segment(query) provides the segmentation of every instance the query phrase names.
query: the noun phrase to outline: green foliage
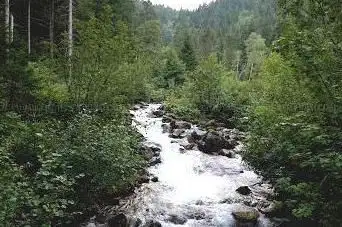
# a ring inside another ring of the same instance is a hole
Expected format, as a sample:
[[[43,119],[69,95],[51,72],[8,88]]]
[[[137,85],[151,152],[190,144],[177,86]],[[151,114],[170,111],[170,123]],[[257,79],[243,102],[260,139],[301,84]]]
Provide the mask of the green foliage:
[[[185,83],[182,87],[178,88],[170,94],[167,97],[165,102],[168,109],[174,113],[178,116],[190,121],[197,120],[201,118],[201,115],[199,110],[197,106],[192,101],[192,94],[191,90],[192,86],[190,83]]]
[[[0,94],[1,101],[5,102],[11,105],[33,103],[34,99],[32,91],[36,86],[34,79],[29,73],[27,69],[27,61],[28,59],[24,49],[22,49],[22,45],[21,43],[16,46],[10,49],[7,57],[7,64],[1,65],[0,84],[1,89]]]
[[[342,168],[340,149],[341,132],[341,105],[340,101],[341,87],[340,72],[341,47],[337,41],[340,37],[341,23],[333,18],[341,17],[341,12],[336,11],[336,2],[332,1],[290,1],[285,4],[279,1],[280,17],[283,32],[275,47],[280,51],[282,57],[278,54],[273,54],[267,59],[260,76],[263,85],[260,99],[254,105],[252,112],[251,136],[246,157],[253,165],[276,183],[278,198],[282,200],[294,219],[313,225],[328,226],[337,226],[342,222],[339,212],[342,208],[342,203],[335,199],[341,197],[342,180],[340,175]]]
[[[138,27],[136,32],[140,46],[144,53],[145,54],[149,55],[153,55],[157,53],[161,47],[161,26],[159,21],[157,20],[149,20],[144,23]]]
[[[166,102],[168,107],[175,113],[184,118],[195,120],[208,117],[215,118],[223,122],[230,124],[232,119],[230,118],[238,116],[244,101],[247,102],[248,96],[247,94],[241,94],[237,91],[243,90],[245,85],[243,82],[238,81],[234,78],[232,73],[225,71],[222,65],[218,63],[217,58],[213,55],[202,61],[194,71],[189,72],[185,75],[186,81],[183,86],[175,90],[168,98]]]
[[[136,59],[137,49],[136,42],[130,34],[127,24],[121,22],[117,22],[115,32],[112,28],[111,18],[112,14],[109,7],[105,7],[103,12],[99,18],[94,18],[79,24],[79,31],[80,38],[75,49],[75,63],[73,66],[73,75],[71,79],[71,93],[74,100],[81,103],[125,103],[143,99],[148,96],[146,89],[147,80],[149,75],[150,67],[149,60]],[[151,47],[156,45],[153,40],[145,40]]]
[[[208,113],[212,111],[219,104],[221,95],[221,91],[220,86],[221,80],[224,75],[224,71],[221,65],[218,64],[216,57],[210,56],[208,59],[201,62],[199,66],[193,72],[189,74],[189,81],[192,85],[192,100],[197,107],[203,112]]]
[[[43,39],[33,28],[32,38],[33,42],[32,49],[35,54],[29,63],[25,46],[20,43],[21,33],[10,47],[9,54],[2,56],[7,60],[1,63],[1,82],[0,105],[9,104],[16,107],[21,115],[4,108],[0,114],[0,138],[2,142],[0,146],[0,222],[5,226],[76,226],[98,207],[110,204],[112,198],[131,191],[137,183],[137,178],[141,170],[147,164],[136,151],[139,141],[137,134],[131,127],[131,122],[127,115],[127,106],[131,103],[149,99],[154,85],[150,80],[155,56],[159,51],[160,45],[159,24],[155,21],[146,22],[145,39],[137,39],[133,34],[132,25],[119,9],[130,8],[131,1],[108,1],[110,5],[102,4],[98,6],[86,0],[82,0],[76,14],[79,20],[75,20],[77,25],[70,74],[68,59],[64,57],[66,43],[59,31],[59,21],[56,15],[56,42],[62,41],[55,48],[53,56],[44,56],[44,51],[38,49],[44,41],[37,43]],[[78,108],[77,112],[73,108],[81,104],[96,104],[101,109]],[[154,48],[152,53],[143,48],[144,42]],[[32,112],[26,112],[26,103],[33,109],[38,108]],[[33,9],[41,9],[39,3],[31,5]],[[56,3],[56,14],[60,5]],[[17,2],[13,8],[20,7]],[[112,20],[117,17],[123,20]]]
[[[162,61],[159,66],[159,72],[155,72],[155,81],[156,85],[163,88],[173,88],[176,86],[182,85],[184,81],[185,66],[184,65],[180,60],[177,55],[176,51],[172,48],[168,47],[163,50],[162,57],[163,57]]]
[[[336,174],[341,170],[341,156],[336,150],[341,136],[337,127],[326,125],[325,108],[320,108],[320,99],[310,88],[315,82],[297,76],[296,71],[292,65],[278,54],[272,54],[266,61],[260,75],[262,84],[257,101],[253,103],[251,111],[251,122],[250,129],[251,135],[245,157],[255,167],[265,175],[274,181],[279,196],[278,199],[282,200],[293,216],[304,223],[311,222],[324,224],[328,226],[334,226],[338,221],[337,210],[341,209],[341,203],[335,201],[333,197],[341,195],[340,187],[342,183],[341,177]]]
[[[185,64],[188,71],[193,71],[196,67],[198,63],[197,62],[195,53],[190,41],[190,37],[188,34],[184,41],[181,51],[180,57]]]
[[[58,75],[53,71],[51,65],[55,62],[51,62],[45,61],[37,62],[33,62],[29,64],[28,69],[32,76],[36,82],[36,88],[33,94],[36,98],[38,100],[42,102],[53,101],[51,102],[62,103],[68,101],[69,96],[68,92],[68,88]]]
[[[89,112],[89,113],[78,114],[75,118],[66,124],[62,124],[56,121],[43,122],[38,124],[18,125],[15,132],[4,140],[6,144],[1,146],[1,182],[7,182],[1,188],[0,192],[2,212],[0,216],[2,222],[14,224],[14,219],[18,226],[30,224],[36,226],[53,223],[54,225],[63,223],[82,213],[95,203],[102,202],[104,197],[111,196],[133,186],[144,162],[142,158],[136,153],[138,138],[123,118],[122,114],[118,113],[110,118]]]
[[[251,79],[257,74],[261,67],[266,56],[267,47],[266,47],[265,43],[265,39],[264,39],[259,35],[253,32],[253,34],[252,32],[246,41],[245,40],[247,58],[247,62],[245,71],[246,77],[246,78]]]

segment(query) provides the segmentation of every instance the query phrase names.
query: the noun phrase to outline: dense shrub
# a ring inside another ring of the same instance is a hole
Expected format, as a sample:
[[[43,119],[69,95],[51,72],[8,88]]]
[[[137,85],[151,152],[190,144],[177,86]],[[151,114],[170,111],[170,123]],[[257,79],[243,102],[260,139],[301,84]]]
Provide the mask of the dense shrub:
[[[1,153],[1,172],[0,176],[2,184],[0,193],[2,213],[0,214],[1,222],[19,226],[29,224],[33,226],[65,224],[82,215],[88,210],[92,209],[94,205],[103,203],[106,197],[115,195],[134,186],[139,172],[143,166],[143,160],[136,152],[138,138],[125,119],[125,115],[117,114],[109,119],[109,114],[105,117],[100,114],[96,114],[89,112],[85,112],[76,115],[72,120],[64,123],[52,120],[33,124],[18,124],[11,135],[6,137],[0,149]],[[1,124],[3,128],[7,122]],[[9,125],[5,127],[14,127]]]
[[[242,116],[242,110],[249,100],[248,92],[251,92],[247,88],[248,83],[236,80],[232,72],[225,70],[223,66],[217,62],[217,58],[213,55],[200,63],[194,71],[188,72],[185,76],[186,80],[183,86],[176,88],[168,97],[166,101],[167,106],[171,111],[184,118],[191,120],[201,120],[209,118],[213,118],[232,126],[236,124],[238,119]]]
[[[279,54],[272,54],[266,61],[261,75],[262,79],[261,93],[258,101],[253,103],[250,114],[251,120],[249,129],[250,135],[248,143],[248,148],[245,153],[245,158],[258,170],[265,176],[272,180],[275,185],[277,193],[277,199],[284,202],[288,215],[301,223],[296,225],[315,225],[320,224],[326,226],[338,226],[340,222],[338,213],[342,210],[342,203],[335,198],[341,198],[342,192],[341,188],[342,182],[341,172],[342,166],[342,156],[339,151],[340,147],[341,134],[338,127],[327,126],[324,115],[326,110],[321,109],[315,94],[308,88],[307,81],[299,80],[293,68]]]

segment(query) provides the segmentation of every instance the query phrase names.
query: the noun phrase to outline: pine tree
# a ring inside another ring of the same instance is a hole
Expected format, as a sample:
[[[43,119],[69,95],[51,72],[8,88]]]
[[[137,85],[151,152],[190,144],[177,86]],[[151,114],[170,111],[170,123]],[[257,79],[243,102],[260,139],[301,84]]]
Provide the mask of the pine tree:
[[[186,70],[191,71],[193,71],[196,67],[198,65],[195,53],[190,41],[190,37],[191,36],[187,35],[184,41],[183,47],[182,47],[180,56],[186,66]]]

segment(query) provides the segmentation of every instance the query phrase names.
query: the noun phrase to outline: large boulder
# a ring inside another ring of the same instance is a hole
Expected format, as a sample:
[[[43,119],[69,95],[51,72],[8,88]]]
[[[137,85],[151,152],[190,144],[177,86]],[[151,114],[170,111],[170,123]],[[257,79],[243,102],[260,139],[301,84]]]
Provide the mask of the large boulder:
[[[209,132],[205,137],[202,142],[199,143],[199,149],[204,152],[207,153],[216,153],[220,151],[222,149],[234,149],[232,148],[236,147],[229,143],[230,142],[223,137],[218,132],[214,131],[215,132]]]
[[[171,132],[171,128],[169,124],[162,124],[162,132],[165,133],[170,133]]]
[[[165,104],[164,106],[163,104],[159,106],[158,109],[158,110],[165,111],[166,107],[165,109]]]
[[[178,225],[182,225],[186,223],[187,221],[187,219],[186,218],[182,216],[176,215],[172,214],[174,215],[170,215],[168,219],[166,220],[174,224]]]
[[[170,138],[181,139],[179,138],[184,138],[186,136],[185,131],[184,129],[175,129],[169,136]]]
[[[162,162],[160,157],[156,157],[152,158],[153,159],[149,162],[149,166],[154,166],[161,163]]]
[[[234,158],[235,155],[233,151],[232,150],[222,149],[221,149],[218,154],[222,156],[224,156],[230,158]]]
[[[253,208],[245,207],[246,208],[235,210],[237,211],[233,211],[232,214],[236,221],[236,226],[239,227],[254,227],[257,225],[258,219],[260,215],[258,211],[257,210]]]
[[[138,180],[138,184],[140,184],[149,183],[150,179],[148,175],[143,175],[139,177]]]
[[[164,115],[164,111],[160,110],[156,110],[151,113],[156,117],[162,117]]]
[[[140,154],[143,155],[146,160],[150,160],[154,158],[152,157],[156,157],[160,156],[161,148],[162,147],[158,144],[152,143],[145,143],[141,145],[139,149]]]
[[[191,133],[187,138],[189,143],[195,143],[195,142],[200,140],[204,138],[207,132],[199,129],[194,129]]]
[[[191,143],[185,141],[181,143],[180,142],[180,146],[182,146],[185,150],[189,150],[193,149],[196,145],[197,144]]]
[[[243,195],[247,195],[251,194],[252,191],[251,190],[248,186],[242,186],[237,189],[236,190],[239,194]]]
[[[121,214],[123,213],[119,214],[114,216],[112,216],[107,219],[107,223],[108,227],[127,227],[128,225],[128,219],[125,214]]]
[[[162,227],[161,223],[157,222],[159,221],[150,220],[146,222],[143,226],[144,227]]]
[[[159,180],[159,178],[155,176],[151,178],[151,181],[154,182],[158,182]]]
[[[170,122],[170,125],[172,130],[177,129],[191,129],[191,123],[184,121],[178,121],[174,120]]]

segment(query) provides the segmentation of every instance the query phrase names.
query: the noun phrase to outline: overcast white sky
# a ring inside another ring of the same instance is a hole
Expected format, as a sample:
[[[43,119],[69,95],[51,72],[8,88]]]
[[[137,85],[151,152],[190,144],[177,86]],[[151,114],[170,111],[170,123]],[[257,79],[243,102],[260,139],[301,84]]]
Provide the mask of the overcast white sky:
[[[177,9],[183,8],[184,9],[188,9],[192,10],[198,8],[199,5],[204,3],[208,3],[212,1],[213,0],[152,0],[150,1],[154,4],[163,4],[172,8]]]

